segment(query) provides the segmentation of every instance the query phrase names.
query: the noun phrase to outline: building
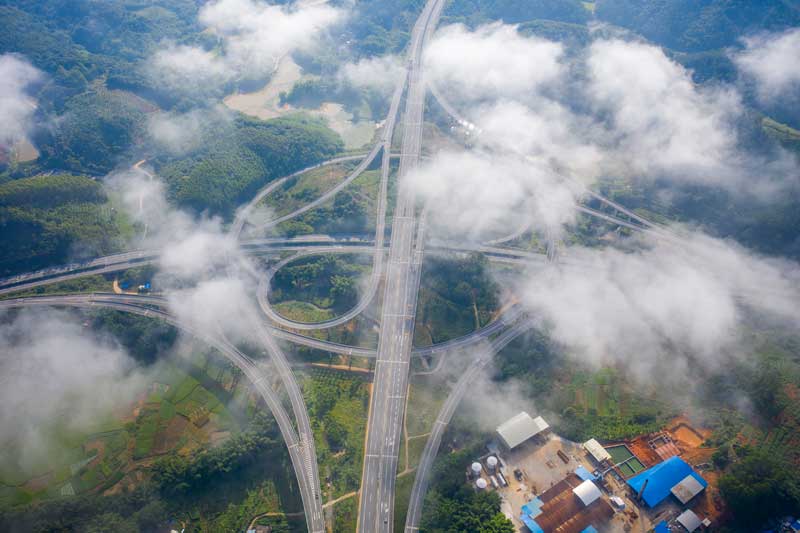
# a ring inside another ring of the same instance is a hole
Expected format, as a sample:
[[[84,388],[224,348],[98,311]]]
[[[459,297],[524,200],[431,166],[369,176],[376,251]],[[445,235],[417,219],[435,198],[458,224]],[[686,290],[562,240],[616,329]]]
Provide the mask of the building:
[[[629,479],[627,483],[634,493],[651,508],[656,506],[672,494],[684,505],[707,487],[707,482],[698,474],[682,459],[676,456],[668,459],[648,469]]]
[[[598,464],[602,464],[607,461],[611,461],[611,456],[607,450],[595,439],[593,438],[583,444],[583,448]]]
[[[502,443],[507,449],[512,450],[523,443],[536,436],[545,433],[549,428],[549,424],[540,416],[533,418],[526,412],[523,411],[516,415],[499,426],[496,431]]]
[[[686,510],[675,519],[688,533],[692,533],[702,525],[702,522],[698,516],[694,512],[690,510]]]
[[[531,533],[580,533],[596,531],[595,527],[606,523],[614,514],[613,509],[592,480],[582,481],[577,475],[569,474],[566,478],[523,506],[520,519]]]

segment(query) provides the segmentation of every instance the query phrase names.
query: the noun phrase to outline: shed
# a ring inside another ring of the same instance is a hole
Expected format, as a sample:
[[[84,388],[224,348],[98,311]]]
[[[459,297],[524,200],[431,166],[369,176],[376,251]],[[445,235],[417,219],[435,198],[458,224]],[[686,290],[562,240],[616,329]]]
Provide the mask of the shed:
[[[686,510],[680,515],[676,519],[678,523],[686,529],[688,533],[691,533],[701,526],[702,523],[698,516],[691,510]]]
[[[596,439],[592,438],[583,444],[584,449],[591,455],[593,459],[599,463],[611,460],[611,456],[609,453]]]
[[[584,506],[588,506],[599,498],[600,498],[601,494],[599,489],[594,482],[590,480],[586,480],[573,489],[573,493],[580,499]]]
[[[691,500],[705,488],[693,475],[689,474],[671,489],[671,493],[683,504],[685,504]]]
[[[510,450],[518,446],[529,439],[541,433],[549,428],[549,424],[540,416],[533,418],[526,412],[523,411],[516,415],[499,426],[496,431],[504,445]]]

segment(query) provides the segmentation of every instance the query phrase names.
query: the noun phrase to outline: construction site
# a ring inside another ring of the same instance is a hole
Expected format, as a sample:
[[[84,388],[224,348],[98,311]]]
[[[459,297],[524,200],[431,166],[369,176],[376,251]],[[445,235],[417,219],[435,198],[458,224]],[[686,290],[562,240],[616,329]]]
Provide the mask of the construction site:
[[[521,412],[497,427],[495,437],[487,445],[487,453],[475,459],[466,469],[467,480],[477,490],[496,491],[501,498],[501,510],[514,524],[517,531],[525,533],[571,533],[624,532],[690,533],[707,530],[719,516],[722,508],[717,488],[717,477],[710,465],[710,458],[715,449],[703,447],[709,435],[708,431],[694,426],[684,417],[676,418],[659,431],[624,441],[604,442],[593,438],[581,444],[565,439],[554,433],[542,416],[533,417],[525,412]]]

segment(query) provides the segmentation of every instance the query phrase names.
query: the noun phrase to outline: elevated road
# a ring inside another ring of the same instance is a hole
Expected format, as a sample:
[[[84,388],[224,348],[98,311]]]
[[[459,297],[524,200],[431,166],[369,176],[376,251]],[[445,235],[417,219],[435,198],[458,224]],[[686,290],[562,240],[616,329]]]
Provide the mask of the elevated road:
[[[393,221],[382,308],[379,342],[369,414],[366,445],[359,504],[358,531],[364,533],[387,533],[393,530],[394,508],[394,492],[400,432],[405,405],[416,304],[422,259],[422,224],[417,228],[414,193],[404,186],[404,178],[417,167],[420,155],[425,91],[422,79],[421,66],[423,47],[436,25],[443,6],[443,0],[428,0],[412,31],[408,53],[408,86],[403,123],[403,133],[398,181],[398,198]]]
[[[419,530],[419,526],[425,494],[429,485],[431,470],[440,446],[442,437],[458,405],[474,379],[483,372],[486,365],[491,359],[493,355],[501,350],[514,339],[531,328],[533,324],[526,321],[522,321],[506,331],[492,341],[488,348],[478,349],[473,360],[467,369],[463,372],[442,406],[428,438],[416,471],[405,522],[405,533],[415,533]]]

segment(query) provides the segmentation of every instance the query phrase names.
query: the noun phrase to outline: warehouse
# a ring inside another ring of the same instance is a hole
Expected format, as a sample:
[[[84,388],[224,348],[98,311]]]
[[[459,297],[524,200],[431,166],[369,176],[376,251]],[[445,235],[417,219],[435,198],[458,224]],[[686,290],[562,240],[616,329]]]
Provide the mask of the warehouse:
[[[666,499],[671,493],[684,505],[707,487],[707,482],[698,474],[682,459],[676,456],[668,459],[640,473],[627,481],[628,485],[639,499],[643,501],[651,508],[656,506]]]
[[[512,450],[535,436],[543,434],[549,429],[549,424],[540,416],[533,418],[526,412],[523,411],[516,415],[499,426],[496,431],[498,436],[503,444],[508,450]]]

